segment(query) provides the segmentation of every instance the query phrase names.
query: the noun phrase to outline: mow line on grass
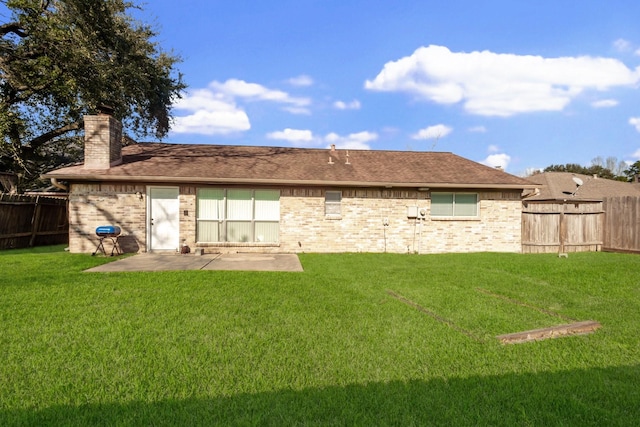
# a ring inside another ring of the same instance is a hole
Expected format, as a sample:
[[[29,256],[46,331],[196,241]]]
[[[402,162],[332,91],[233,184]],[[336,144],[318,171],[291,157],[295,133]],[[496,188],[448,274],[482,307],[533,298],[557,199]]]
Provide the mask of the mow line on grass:
[[[411,306],[428,315],[438,321],[447,325],[453,329],[473,339],[478,342],[482,343],[485,341],[471,332],[464,329],[458,326],[453,322],[440,316],[434,312],[426,308],[421,306],[415,302],[408,299],[391,290],[387,290],[387,293],[394,298],[406,304]]]
[[[555,317],[565,320],[573,322],[578,322],[578,320],[558,313],[553,311],[534,306],[503,295],[498,294],[481,288],[476,288],[477,291],[485,294],[492,297],[498,298],[517,305],[520,306],[532,309],[541,313]]]

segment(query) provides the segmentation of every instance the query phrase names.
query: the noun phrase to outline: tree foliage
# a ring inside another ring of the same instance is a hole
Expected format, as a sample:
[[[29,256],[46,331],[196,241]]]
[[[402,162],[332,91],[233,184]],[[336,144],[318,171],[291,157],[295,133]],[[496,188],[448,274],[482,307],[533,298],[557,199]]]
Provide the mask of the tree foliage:
[[[125,0],[7,0],[2,2],[11,13],[9,21],[0,26],[0,168],[21,174],[24,183],[34,179],[42,172],[74,159],[78,153],[77,133],[82,127],[84,114],[95,114],[104,104],[111,108],[115,117],[123,121],[125,128],[139,137],[151,135],[161,139],[169,130],[172,104],[185,86],[180,75],[174,68],[179,58],[173,54],[162,51],[154,39],[157,34],[151,27],[132,18],[128,12],[139,7]]]
[[[599,166],[611,172],[615,179],[619,179],[623,177],[624,171],[627,167],[627,163],[623,161],[619,160],[615,156],[610,156],[605,159],[600,155],[592,160],[592,166]]]
[[[578,164],[569,163],[564,165],[552,165],[545,168],[543,172],[566,172],[582,174],[587,175],[596,175],[602,178],[611,179],[615,179],[615,175],[608,169],[598,165],[592,165],[588,167],[583,166]]]
[[[640,160],[639,160],[634,163],[630,165],[627,169],[623,170],[626,177],[629,182],[634,182],[637,178],[635,177],[640,177]]]

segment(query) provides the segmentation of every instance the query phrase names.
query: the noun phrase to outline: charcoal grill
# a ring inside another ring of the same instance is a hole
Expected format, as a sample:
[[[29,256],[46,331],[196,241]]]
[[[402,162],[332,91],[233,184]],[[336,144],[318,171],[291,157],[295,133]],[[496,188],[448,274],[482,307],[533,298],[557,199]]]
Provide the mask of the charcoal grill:
[[[121,229],[117,226],[107,225],[105,226],[100,226],[96,228],[95,233],[99,238],[99,242],[96,249],[92,255],[93,257],[100,251],[106,256],[107,254],[104,245],[104,240],[107,239],[111,240],[112,244],[111,256],[118,255],[122,254],[119,244],[118,240],[121,233]]]

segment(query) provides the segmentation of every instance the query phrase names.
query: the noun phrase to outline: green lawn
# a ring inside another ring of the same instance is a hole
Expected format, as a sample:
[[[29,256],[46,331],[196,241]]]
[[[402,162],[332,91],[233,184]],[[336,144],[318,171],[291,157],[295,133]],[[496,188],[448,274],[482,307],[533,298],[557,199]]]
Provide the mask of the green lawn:
[[[551,255],[492,254],[419,255],[372,254],[300,255],[305,273],[203,271],[143,273],[86,273],[82,270],[112,259],[69,254],[59,247],[0,252],[0,425],[363,425],[401,425],[541,425],[636,425],[640,419],[640,255],[601,253],[570,254],[567,259]],[[603,327],[594,334],[512,345],[500,345],[495,335],[568,323],[567,319],[599,321]],[[390,291],[422,307],[424,312],[391,296]]]

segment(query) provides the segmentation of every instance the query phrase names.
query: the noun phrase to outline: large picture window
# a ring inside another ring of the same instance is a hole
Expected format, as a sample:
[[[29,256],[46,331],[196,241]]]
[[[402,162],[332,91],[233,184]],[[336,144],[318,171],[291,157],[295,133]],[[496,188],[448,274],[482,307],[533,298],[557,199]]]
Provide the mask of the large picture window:
[[[432,192],[431,197],[431,217],[478,217],[478,195],[475,193],[444,193]]]
[[[197,198],[197,242],[258,242],[277,243],[279,239],[280,206],[279,201],[280,194],[278,190],[265,190],[204,188],[198,189]]]

